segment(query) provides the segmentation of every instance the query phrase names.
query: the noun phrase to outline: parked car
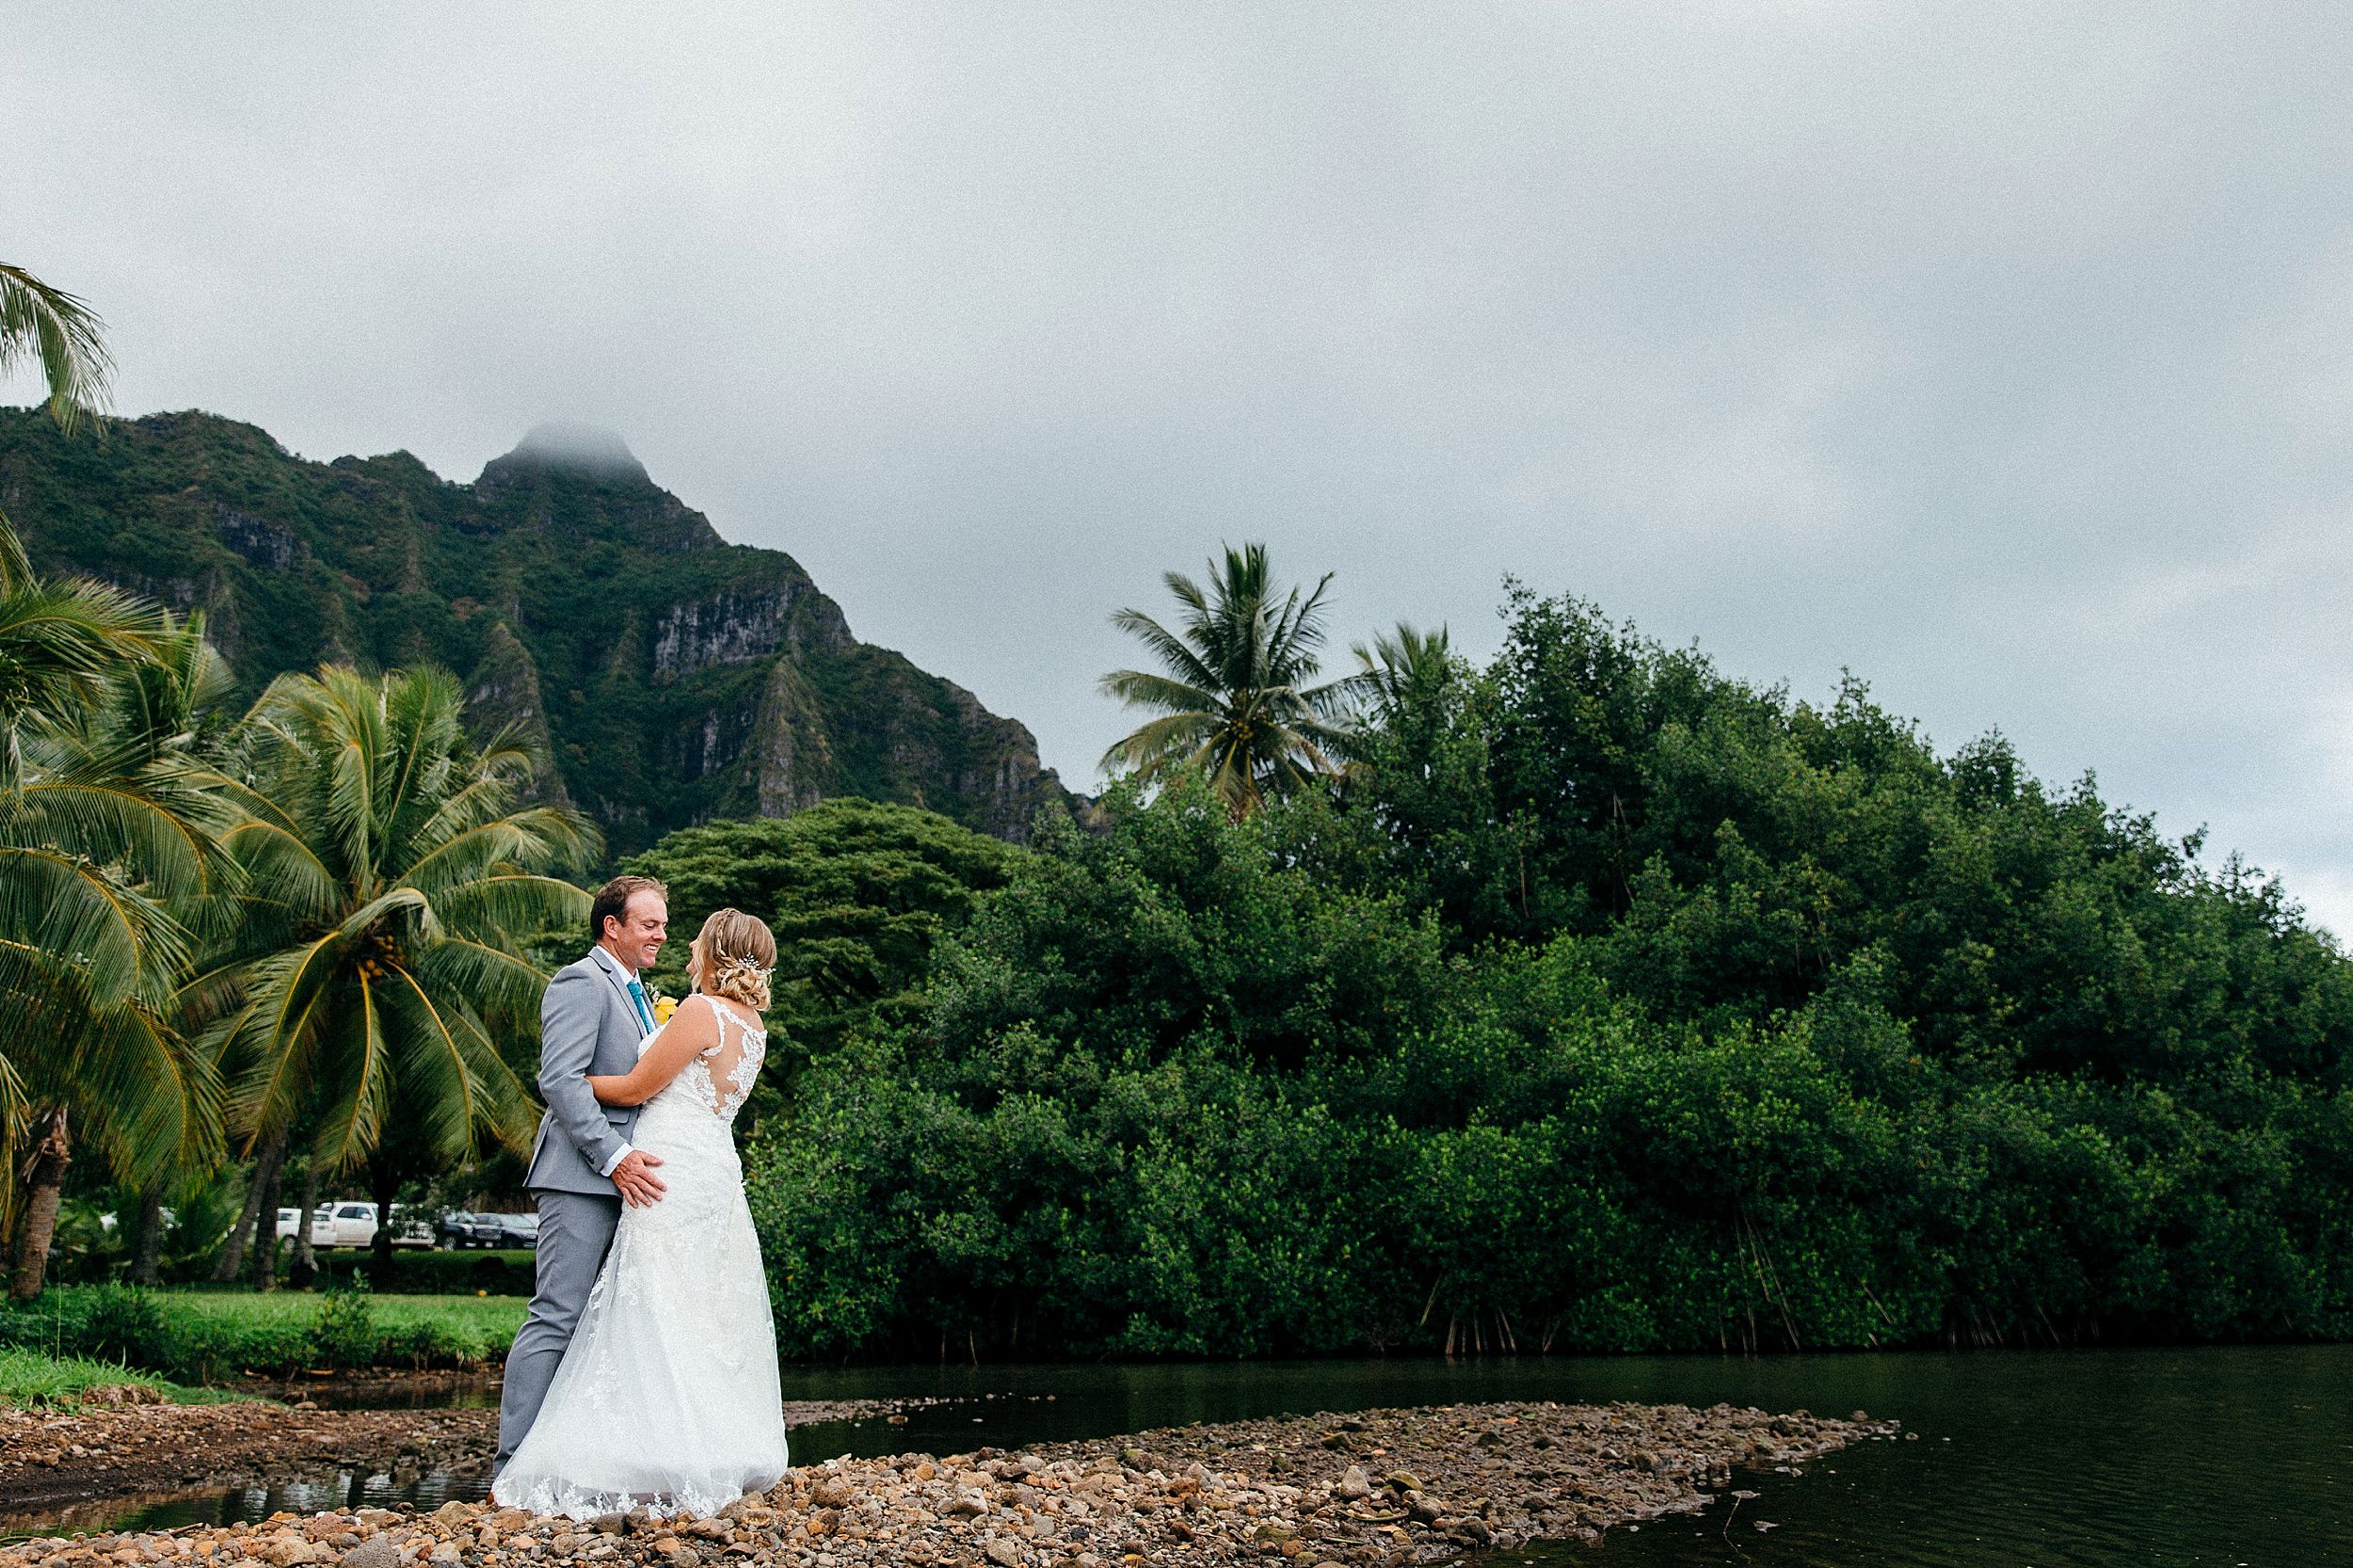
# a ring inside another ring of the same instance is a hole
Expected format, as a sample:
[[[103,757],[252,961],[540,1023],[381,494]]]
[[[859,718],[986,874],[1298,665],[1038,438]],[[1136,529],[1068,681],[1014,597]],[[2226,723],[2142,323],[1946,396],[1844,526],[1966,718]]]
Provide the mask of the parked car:
[[[393,1209],[393,1235],[391,1244],[395,1248],[430,1249],[436,1245],[436,1237],[433,1224],[426,1214],[413,1207],[396,1205]]]
[[[313,1247],[363,1247],[372,1245],[378,1226],[376,1207],[373,1202],[346,1201],[320,1206],[312,1214],[312,1237]]]
[[[120,1222],[116,1214],[108,1212],[99,1215],[99,1223],[103,1231],[111,1234],[116,1230]],[[158,1211],[164,1228],[168,1231],[176,1225],[176,1215],[174,1210],[168,1207],[161,1207]]]
[[[441,1244],[452,1249],[492,1248],[504,1244],[505,1232],[498,1215],[459,1210],[454,1210],[442,1215],[437,1226]]]
[[[377,1206],[373,1202],[352,1200],[321,1205],[312,1216],[312,1240],[314,1247],[366,1247],[374,1245],[379,1225]],[[395,1208],[392,1245],[397,1248],[432,1247],[435,1240],[431,1226],[412,1213],[404,1213]]]
[[[538,1238],[539,1217],[535,1213],[507,1213],[494,1216],[500,1223],[503,1232],[502,1245],[514,1248],[536,1249]]]
[[[277,1209],[276,1235],[280,1240],[289,1240],[296,1238],[301,1219],[301,1210],[296,1207],[284,1207]]]

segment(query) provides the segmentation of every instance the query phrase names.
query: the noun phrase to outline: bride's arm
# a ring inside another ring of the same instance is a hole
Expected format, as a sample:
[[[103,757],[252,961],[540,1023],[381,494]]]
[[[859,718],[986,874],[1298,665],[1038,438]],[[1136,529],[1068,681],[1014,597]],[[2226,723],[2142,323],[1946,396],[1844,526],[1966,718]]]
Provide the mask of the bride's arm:
[[[717,1042],[717,1028],[709,999],[689,998],[673,1015],[629,1073],[622,1075],[590,1075],[586,1081],[600,1103],[614,1105],[640,1105],[668,1084],[690,1060]],[[699,1008],[691,1005],[696,999],[704,1002]]]

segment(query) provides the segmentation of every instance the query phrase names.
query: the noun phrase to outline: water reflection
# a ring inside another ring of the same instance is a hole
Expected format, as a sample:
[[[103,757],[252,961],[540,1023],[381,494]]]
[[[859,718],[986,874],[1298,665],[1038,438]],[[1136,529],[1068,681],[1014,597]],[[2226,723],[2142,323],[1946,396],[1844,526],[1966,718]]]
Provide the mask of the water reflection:
[[[415,1373],[343,1375],[282,1382],[261,1380],[240,1385],[238,1391],[290,1403],[307,1401],[327,1409],[412,1409],[494,1408],[499,1400],[501,1383],[494,1374],[431,1371]]]
[[[220,1525],[262,1520],[278,1512],[311,1512],[368,1507],[388,1508],[406,1501],[425,1512],[450,1499],[473,1500],[488,1494],[488,1469],[477,1472],[437,1470],[396,1480],[392,1474],[344,1470],[332,1479],[292,1480],[267,1485],[229,1489],[199,1488],[131,1497],[113,1497],[25,1515],[0,1514],[0,1541],[86,1531],[168,1529],[194,1524]]]
[[[1800,1380],[1820,1407],[1874,1398],[1921,1436],[1921,1442],[1854,1448],[1815,1465],[1801,1483],[1759,1486],[1764,1495],[1736,1514],[1722,1502],[1700,1517],[1612,1535],[1599,1554],[1519,1553],[1535,1563],[1577,1562],[1591,1568],[1844,1568],[1870,1564],[1897,1568],[2186,1568],[2191,1565],[2353,1563],[2353,1347],[2105,1352],[2042,1355],[1859,1357],[1819,1360]]]

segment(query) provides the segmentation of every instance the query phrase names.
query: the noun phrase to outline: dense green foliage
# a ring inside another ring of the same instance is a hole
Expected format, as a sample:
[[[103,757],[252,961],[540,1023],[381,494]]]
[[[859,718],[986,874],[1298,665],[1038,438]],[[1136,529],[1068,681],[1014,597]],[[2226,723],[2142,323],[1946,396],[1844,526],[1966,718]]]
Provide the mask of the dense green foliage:
[[[1944,756],[1851,686],[1823,709],[1731,680],[1696,653],[1658,648],[1578,603],[1519,597],[1500,657],[1386,683],[1346,787],[1276,805],[1241,824],[1201,785],[1113,799],[1108,833],[1053,830],[938,948],[913,1016],[867,1022],[802,1073],[793,1114],[753,1141],[754,1199],[788,1350],[809,1353],[1241,1352],[1417,1346],[1628,1349],[2343,1335],[2353,1331],[2353,970],[2270,885],[2102,803],[2089,784],[2047,790],[1995,739]]]
[[[523,1317],[524,1302],[516,1298],[459,1296],[376,1296],[364,1290],[334,1290],[316,1296],[130,1289],[116,1286],[54,1288],[36,1302],[0,1307],[0,1343],[56,1357],[86,1357],[201,1384],[243,1375],[280,1375],[320,1367],[479,1367],[504,1354]]]
[[[357,1249],[322,1250],[317,1260],[321,1285],[355,1288],[362,1285],[379,1297],[487,1294],[491,1297],[529,1297],[535,1289],[536,1253],[529,1249],[442,1250],[403,1248],[383,1260]]]
[[[593,462],[528,444],[488,465],[473,485],[446,482],[407,453],[308,462],[252,425],[193,411],[114,423],[105,440],[70,440],[30,412],[0,408],[0,491],[39,568],[88,574],[185,611],[201,608],[248,701],[277,676],[343,662],[371,672],[432,663],[460,675],[479,730],[516,723],[542,754],[541,794],[580,804],[623,855],[691,822],[786,811],[840,794],[920,803],[984,831],[1018,835],[1040,802],[1064,799],[1026,730],[891,651],[857,643],[836,607],[786,553],[724,543],[704,517],[655,485],[625,452]]]

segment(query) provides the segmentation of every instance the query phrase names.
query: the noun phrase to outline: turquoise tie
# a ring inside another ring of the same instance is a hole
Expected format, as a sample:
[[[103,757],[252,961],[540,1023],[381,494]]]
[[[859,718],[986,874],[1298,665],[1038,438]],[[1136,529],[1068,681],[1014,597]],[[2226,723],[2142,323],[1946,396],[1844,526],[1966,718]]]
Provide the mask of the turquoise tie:
[[[649,1007],[640,982],[633,976],[629,982],[627,988],[639,1016],[642,1029],[650,1032],[654,1026]]]

